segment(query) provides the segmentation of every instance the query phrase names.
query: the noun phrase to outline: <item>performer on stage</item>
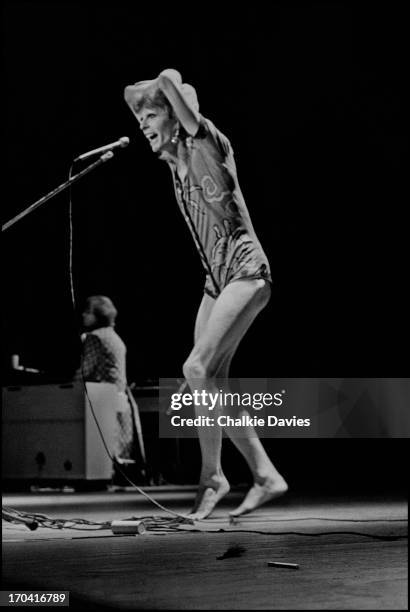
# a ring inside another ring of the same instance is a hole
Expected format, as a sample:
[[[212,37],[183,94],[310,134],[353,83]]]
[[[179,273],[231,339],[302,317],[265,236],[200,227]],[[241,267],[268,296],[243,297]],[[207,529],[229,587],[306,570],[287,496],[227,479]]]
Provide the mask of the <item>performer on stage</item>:
[[[241,340],[257,315],[269,302],[271,277],[268,261],[254,230],[238,181],[232,148],[228,139],[211,122],[200,114],[196,92],[192,86],[182,82],[181,75],[175,69],[163,70],[156,79],[138,82],[125,88],[125,99],[138,121],[141,130],[151,148],[171,169],[177,202],[188,225],[205,269],[206,279],[203,298],[196,319],[193,348],[183,367],[184,376],[192,391],[197,390],[218,393],[221,379],[228,379],[230,363]],[[241,505],[230,514],[236,516],[249,512],[264,503],[286,492],[288,486],[268,457],[253,427],[243,428],[227,427],[226,432],[247,461],[255,481]],[[218,428],[200,427],[198,431],[202,457],[202,465],[198,493],[191,517],[199,519],[207,517],[221,498],[229,491],[229,484],[223,473],[221,463],[222,431]],[[209,416],[208,407],[200,406],[195,408],[197,416]]]

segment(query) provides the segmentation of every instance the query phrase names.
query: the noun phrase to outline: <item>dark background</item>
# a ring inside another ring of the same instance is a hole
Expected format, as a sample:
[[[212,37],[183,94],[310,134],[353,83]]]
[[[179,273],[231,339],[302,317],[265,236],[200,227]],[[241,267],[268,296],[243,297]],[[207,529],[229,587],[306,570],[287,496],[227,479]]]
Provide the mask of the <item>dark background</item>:
[[[203,290],[203,271],[190,235],[175,202],[168,167],[153,156],[122,96],[125,85],[154,76],[167,67],[176,67],[197,90],[202,113],[230,138],[236,154],[240,182],[258,235],[271,263],[274,282],[273,298],[243,342],[233,363],[233,374],[246,377],[405,376],[402,352],[406,349],[405,254],[407,231],[404,217],[407,200],[402,193],[407,121],[404,101],[406,45],[403,14],[395,7],[352,9],[348,3],[273,3],[264,11],[256,4],[223,17],[209,5],[197,11],[149,3],[13,3],[5,3],[3,19],[3,74],[5,175],[3,181],[3,222],[67,179],[70,162],[78,154],[128,135],[132,144],[73,187],[73,276],[77,306],[74,311],[70,295],[68,191],[56,197],[3,234],[3,364],[7,370],[11,353],[19,353],[22,364],[40,369],[59,381],[69,377],[79,364],[78,315],[86,296],[99,293],[111,296],[119,311],[117,330],[128,346],[128,376],[130,383],[181,375],[181,365],[191,349],[194,320]]]

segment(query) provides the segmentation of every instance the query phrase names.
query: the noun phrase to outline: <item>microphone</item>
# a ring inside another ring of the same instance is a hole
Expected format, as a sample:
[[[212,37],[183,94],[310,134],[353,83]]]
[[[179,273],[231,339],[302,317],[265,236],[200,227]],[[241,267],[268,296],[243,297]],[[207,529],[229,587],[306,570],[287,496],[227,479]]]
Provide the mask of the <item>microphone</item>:
[[[95,149],[82,154],[75,158],[73,161],[77,161],[84,160],[91,156],[106,152],[119,147],[123,148],[129,145],[129,138],[125,136],[116,141],[112,143]]]

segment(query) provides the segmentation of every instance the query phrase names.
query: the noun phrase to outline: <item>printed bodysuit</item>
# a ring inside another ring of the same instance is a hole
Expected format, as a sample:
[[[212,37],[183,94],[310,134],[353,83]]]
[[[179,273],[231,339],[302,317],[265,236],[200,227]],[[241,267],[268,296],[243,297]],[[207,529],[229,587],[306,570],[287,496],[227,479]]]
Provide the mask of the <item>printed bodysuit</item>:
[[[179,179],[175,163],[169,163],[172,173],[177,201],[192,234],[206,272],[205,292],[216,298],[228,283],[241,279],[262,278],[272,283],[269,263],[254,230],[238,181],[235,162],[232,147],[228,139],[207,119],[201,116],[199,129],[196,135],[178,143],[178,151],[187,165],[187,173],[183,182]]]

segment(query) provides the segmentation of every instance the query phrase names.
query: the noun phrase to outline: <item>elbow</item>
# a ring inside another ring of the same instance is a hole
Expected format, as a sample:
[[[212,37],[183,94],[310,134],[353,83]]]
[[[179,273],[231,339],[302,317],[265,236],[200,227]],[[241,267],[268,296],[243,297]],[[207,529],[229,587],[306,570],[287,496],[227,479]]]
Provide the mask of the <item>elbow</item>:
[[[159,89],[163,91],[165,93],[170,91],[175,86],[170,78],[165,75],[161,74],[160,74],[157,81]]]
[[[165,75],[160,74],[157,79],[157,83],[159,88],[163,91],[166,86],[166,81],[167,81],[166,77],[163,76]]]
[[[172,68],[169,68],[164,70],[160,73],[158,78],[158,82],[163,84],[166,88],[171,84],[177,87],[182,86],[182,77],[180,73],[176,70]]]

